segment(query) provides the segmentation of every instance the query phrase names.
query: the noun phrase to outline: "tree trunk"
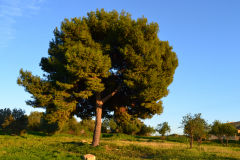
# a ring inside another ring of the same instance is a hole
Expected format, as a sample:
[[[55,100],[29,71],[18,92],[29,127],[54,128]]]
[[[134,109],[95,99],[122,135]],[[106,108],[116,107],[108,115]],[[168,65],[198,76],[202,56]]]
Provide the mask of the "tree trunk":
[[[95,124],[94,133],[93,137],[92,146],[94,146],[94,147],[99,145],[101,133],[102,117],[102,106],[103,104],[99,97],[97,97],[96,102],[96,115]]]
[[[99,145],[100,141],[101,132],[102,120],[102,108],[103,104],[107,101],[117,93],[121,86],[120,86],[111,93],[105,97],[101,99],[101,97],[100,93],[97,93],[96,96],[96,115],[95,124],[94,133],[93,137],[92,146],[94,146],[94,147]]]
[[[191,136],[190,141],[190,149],[192,149],[193,141],[193,136]]]
[[[200,146],[202,142],[202,138],[199,138],[198,141],[198,145]]]
[[[221,137],[220,141],[221,139],[221,144],[225,144],[223,142],[223,137]]]
[[[228,136],[226,139],[226,146],[228,146]]]

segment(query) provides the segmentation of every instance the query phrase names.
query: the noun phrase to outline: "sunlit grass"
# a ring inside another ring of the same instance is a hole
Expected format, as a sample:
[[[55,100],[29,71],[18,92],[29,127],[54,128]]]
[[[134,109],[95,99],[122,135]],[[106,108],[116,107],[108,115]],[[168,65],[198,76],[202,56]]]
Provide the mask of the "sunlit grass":
[[[25,160],[44,159],[81,159],[83,155],[88,153],[96,155],[98,160],[111,159],[121,160],[128,159],[198,159],[213,159],[211,160],[220,159],[240,159],[240,144],[233,147],[229,147],[212,144],[194,145],[194,149],[190,149],[187,143],[172,142],[158,139],[159,138],[145,138],[120,135],[113,137],[103,137],[100,146],[94,148],[90,145],[91,141],[91,137],[88,138],[84,137],[68,135],[42,136],[27,135],[22,137],[16,136],[0,135],[0,160],[10,160],[21,159]]]

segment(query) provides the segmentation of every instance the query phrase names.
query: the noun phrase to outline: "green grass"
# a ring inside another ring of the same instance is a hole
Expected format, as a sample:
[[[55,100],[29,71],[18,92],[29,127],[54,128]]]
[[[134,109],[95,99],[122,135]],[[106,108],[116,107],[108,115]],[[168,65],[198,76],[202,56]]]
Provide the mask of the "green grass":
[[[188,143],[182,140],[183,139],[171,138],[169,136],[169,140],[161,140],[160,137],[150,137],[132,136],[121,134],[103,134],[102,137],[100,146],[95,148],[90,145],[91,139],[90,137],[85,137],[69,135],[64,135],[44,136],[46,135],[36,133],[23,136],[22,137],[18,136],[0,135],[0,159],[3,160],[40,160],[50,160],[81,159],[84,154],[95,154],[98,160],[123,160],[132,159],[136,160],[141,159],[157,159],[170,160],[185,159],[189,160],[202,159],[206,159],[213,160],[218,159],[233,160],[240,159],[240,144],[235,143],[229,147],[222,146],[216,142],[206,143],[200,146],[194,145],[194,149],[189,149]]]

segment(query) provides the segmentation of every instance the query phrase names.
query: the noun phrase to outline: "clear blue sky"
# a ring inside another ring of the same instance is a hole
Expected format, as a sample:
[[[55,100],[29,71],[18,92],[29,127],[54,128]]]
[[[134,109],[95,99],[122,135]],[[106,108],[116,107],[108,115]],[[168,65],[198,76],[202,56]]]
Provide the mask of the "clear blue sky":
[[[119,11],[124,10],[130,13],[134,19],[144,16],[148,18],[149,22],[157,22],[160,28],[159,37],[162,40],[168,40],[173,49],[177,53],[179,60],[179,66],[176,71],[174,80],[169,88],[170,94],[164,100],[164,112],[159,116],[155,116],[150,120],[144,121],[148,124],[154,126],[167,120],[172,128],[172,133],[176,132],[180,134],[183,130],[179,128],[182,117],[188,113],[202,113],[203,117],[210,123],[216,119],[223,121],[240,121],[240,27],[240,0],[167,0],[129,0],[114,1],[110,0],[81,0],[0,0],[0,94],[0,107],[20,108],[25,109],[27,113],[35,110],[31,107],[26,105],[25,102],[31,96],[23,90],[25,89],[15,84],[21,68],[31,71],[36,75],[42,74],[39,64],[41,57],[48,56],[47,52],[49,42],[53,37],[52,31],[56,26],[60,26],[60,22],[65,18],[79,17],[86,16],[87,12],[103,8],[108,11],[115,10]]]

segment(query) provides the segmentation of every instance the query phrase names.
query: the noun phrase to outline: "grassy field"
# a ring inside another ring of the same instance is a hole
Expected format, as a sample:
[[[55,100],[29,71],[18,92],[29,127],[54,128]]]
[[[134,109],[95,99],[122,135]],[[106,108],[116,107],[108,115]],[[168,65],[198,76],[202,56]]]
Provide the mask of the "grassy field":
[[[100,146],[94,148],[90,146],[91,137],[85,137],[70,135],[62,135],[46,136],[39,134],[41,135],[10,136],[8,135],[0,135],[0,159],[3,160],[29,160],[45,160],[57,159],[61,160],[76,159],[81,159],[83,155],[88,153],[96,155],[98,160],[123,160],[132,159],[136,160],[141,159],[169,159],[173,160],[182,159],[204,159],[213,160],[220,159],[231,160],[240,159],[240,144],[229,144],[232,146],[226,147],[216,143],[206,143],[200,146],[194,145],[194,149],[189,149],[186,139],[178,140],[170,137],[168,141],[159,139],[159,137],[136,137],[118,134],[114,135],[107,134],[102,137]]]

